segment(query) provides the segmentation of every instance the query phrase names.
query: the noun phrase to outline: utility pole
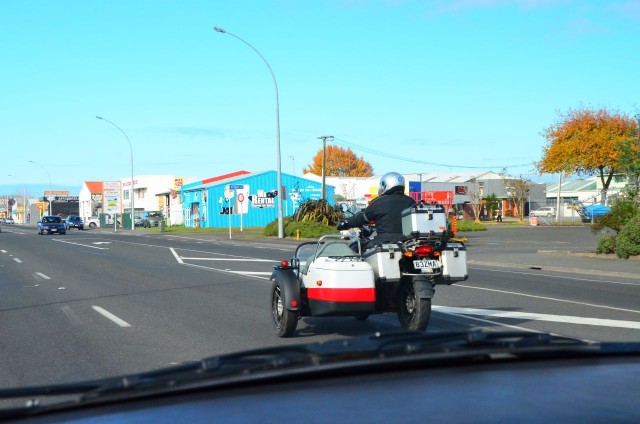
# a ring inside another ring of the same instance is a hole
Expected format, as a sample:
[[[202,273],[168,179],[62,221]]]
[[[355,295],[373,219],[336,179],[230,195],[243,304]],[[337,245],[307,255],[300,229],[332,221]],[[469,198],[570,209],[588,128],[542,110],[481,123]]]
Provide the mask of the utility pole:
[[[326,146],[326,142],[327,140],[331,141],[335,140],[333,136],[321,136],[317,138],[323,140],[323,150],[322,173],[322,199],[325,200],[326,198]]]
[[[557,194],[556,209],[556,222],[559,222],[561,217],[561,210],[560,212],[561,204],[561,195],[562,175],[562,170],[559,175],[558,188]]]

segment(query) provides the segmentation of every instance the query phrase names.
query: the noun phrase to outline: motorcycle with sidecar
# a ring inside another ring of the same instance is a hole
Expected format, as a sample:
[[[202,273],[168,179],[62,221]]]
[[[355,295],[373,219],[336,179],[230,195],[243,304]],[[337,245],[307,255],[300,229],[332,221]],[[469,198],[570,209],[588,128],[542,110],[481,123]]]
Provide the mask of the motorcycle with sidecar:
[[[362,252],[364,237],[358,237],[354,240],[341,234],[321,236],[317,242],[306,242],[299,245],[290,261],[285,260],[275,267],[271,277],[271,320],[276,333],[279,337],[288,337],[294,333],[301,317],[352,316],[363,321],[373,314],[396,312],[401,325],[405,330],[422,331],[428,327],[431,311],[431,302],[437,285],[449,285],[467,279],[466,247],[462,242],[451,240],[447,225],[445,211],[441,206],[418,204],[402,212],[402,228],[406,239],[395,243],[374,244]]]

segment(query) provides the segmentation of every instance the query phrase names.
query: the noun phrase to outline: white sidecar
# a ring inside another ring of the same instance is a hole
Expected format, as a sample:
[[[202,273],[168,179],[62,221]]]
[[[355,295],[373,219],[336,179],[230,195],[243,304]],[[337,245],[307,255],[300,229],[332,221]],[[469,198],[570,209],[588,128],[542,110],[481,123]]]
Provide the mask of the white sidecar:
[[[374,272],[371,266],[358,254],[351,250],[347,241],[326,236],[317,244],[313,244],[315,250],[304,262],[300,256],[300,269],[298,277],[304,292],[306,288],[306,298],[311,316],[343,315],[358,315],[375,311],[376,293]],[[303,245],[298,250],[297,255],[306,255],[305,249]]]

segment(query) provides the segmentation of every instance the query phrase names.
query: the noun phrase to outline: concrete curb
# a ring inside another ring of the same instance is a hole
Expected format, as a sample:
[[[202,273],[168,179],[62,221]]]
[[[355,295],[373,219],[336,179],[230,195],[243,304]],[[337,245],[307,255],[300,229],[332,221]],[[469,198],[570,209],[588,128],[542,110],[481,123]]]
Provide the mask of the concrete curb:
[[[538,254],[556,255],[571,256],[576,256],[594,258],[608,260],[627,261],[640,261],[640,256],[633,256],[627,259],[622,259],[618,258],[615,254],[601,254],[590,252],[579,251],[557,250],[538,250]]]

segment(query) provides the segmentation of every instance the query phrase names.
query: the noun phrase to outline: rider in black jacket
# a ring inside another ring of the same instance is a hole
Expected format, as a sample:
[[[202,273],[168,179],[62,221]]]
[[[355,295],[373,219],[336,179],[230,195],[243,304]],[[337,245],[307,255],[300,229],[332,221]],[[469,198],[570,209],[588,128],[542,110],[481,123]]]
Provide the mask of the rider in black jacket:
[[[405,186],[405,179],[400,173],[391,172],[381,176],[378,194],[380,196],[373,200],[365,210],[346,220],[339,223],[337,227],[338,230],[345,230],[354,227],[359,227],[374,221],[377,235],[369,244],[369,246],[379,243],[390,242],[395,242],[406,239],[402,232],[402,221],[401,212],[417,203],[412,198],[404,194]]]

